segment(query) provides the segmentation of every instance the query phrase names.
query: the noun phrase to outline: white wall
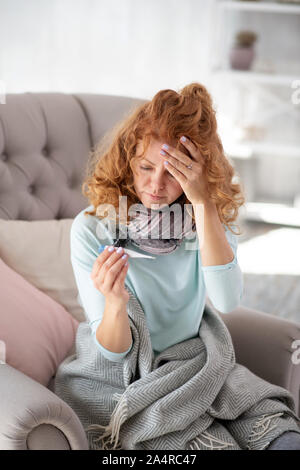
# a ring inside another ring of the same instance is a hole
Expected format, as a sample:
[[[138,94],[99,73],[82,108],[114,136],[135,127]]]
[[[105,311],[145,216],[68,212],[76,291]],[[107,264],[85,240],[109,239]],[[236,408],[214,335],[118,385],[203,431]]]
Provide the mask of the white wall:
[[[192,81],[208,82],[207,76],[209,16],[210,0],[28,0],[0,0],[0,80],[4,80],[7,93],[30,91],[89,92],[150,98],[159,90],[165,88],[177,89]]]
[[[227,98],[226,106],[229,113],[240,104],[233,101],[226,85],[221,84],[221,95],[215,94],[209,69],[211,57],[218,52],[211,48],[210,40],[215,30],[214,0],[0,0],[0,81],[5,83],[6,93],[55,91],[71,93],[84,92],[131,96],[149,99],[160,89],[171,88],[176,90],[193,81],[202,82],[212,94],[218,112]],[[251,15],[251,22],[245,14],[237,14],[227,25],[227,38],[231,37],[234,30],[247,28],[259,31],[260,39],[256,48],[259,59],[277,60],[279,51],[282,61],[280,67],[284,69],[284,61],[300,57],[299,50],[300,16],[282,18],[274,16]],[[291,159],[284,156],[274,159],[270,155],[261,159],[258,164],[258,171],[252,184],[259,193],[278,198],[292,198],[295,193],[300,191],[300,160]],[[272,120],[271,138],[279,136],[282,142],[299,142],[299,122],[290,122],[287,116]],[[266,184],[272,171],[272,184]],[[250,106],[247,105],[247,119],[251,113]]]

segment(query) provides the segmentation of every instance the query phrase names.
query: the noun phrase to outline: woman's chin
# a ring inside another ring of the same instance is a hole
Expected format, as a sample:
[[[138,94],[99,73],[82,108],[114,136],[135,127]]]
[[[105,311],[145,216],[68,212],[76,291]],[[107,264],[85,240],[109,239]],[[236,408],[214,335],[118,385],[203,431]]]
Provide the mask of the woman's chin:
[[[160,209],[167,206],[168,205],[166,201],[162,202],[153,200],[153,201],[144,200],[143,204],[146,208],[153,209]]]

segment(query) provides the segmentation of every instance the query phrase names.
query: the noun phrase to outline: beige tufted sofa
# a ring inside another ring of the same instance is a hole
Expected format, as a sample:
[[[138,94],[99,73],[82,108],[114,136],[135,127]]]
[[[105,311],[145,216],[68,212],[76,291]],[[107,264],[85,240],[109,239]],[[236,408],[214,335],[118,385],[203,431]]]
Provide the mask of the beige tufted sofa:
[[[111,129],[130,110],[143,100],[118,96],[88,94],[40,93],[7,94],[5,105],[0,105],[0,219],[29,221],[74,218],[78,212],[89,205],[80,192],[89,151],[107,131]],[[5,449],[31,449],[71,450],[88,449],[86,436],[78,418],[70,407],[53,393],[53,378],[46,388],[8,364],[0,364],[0,438],[5,435],[5,423],[13,423],[13,432]],[[293,395],[299,415],[300,367],[292,361],[293,342],[300,338],[300,325],[241,306],[229,314],[220,314],[231,333],[237,361],[247,367],[254,373],[268,381],[288,389]],[[14,417],[21,408],[28,409],[33,420],[22,424],[14,421]],[[0,298],[0,315],[6,315],[1,309]]]

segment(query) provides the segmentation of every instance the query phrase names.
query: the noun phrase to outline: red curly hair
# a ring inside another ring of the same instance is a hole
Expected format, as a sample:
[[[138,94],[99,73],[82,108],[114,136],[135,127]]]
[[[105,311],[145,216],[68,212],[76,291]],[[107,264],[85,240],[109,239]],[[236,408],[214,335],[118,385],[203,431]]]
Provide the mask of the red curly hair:
[[[180,143],[179,139],[183,134],[188,138],[198,147],[205,161],[204,174],[208,183],[209,198],[215,203],[220,220],[231,232],[236,234],[232,229],[230,225],[238,216],[239,207],[245,203],[244,193],[240,184],[231,182],[235,174],[234,167],[225,156],[222,144],[217,132],[217,123],[211,95],[202,84],[196,82],[183,87],[179,92],[169,89],[159,91],[151,100],[140,105],[129,113],[127,117],[115,125],[113,129],[102,138],[94,150],[90,152],[85,178],[82,187],[82,193],[95,208],[91,211],[85,211],[84,215],[95,215],[101,219],[97,212],[97,206],[111,203],[119,214],[119,196],[127,196],[128,210],[132,204],[141,203],[134,190],[133,176],[136,160],[143,156],[137,157],[136,152],[138,142],[142,140],[145,152],[152,138],[160,141],[164,141],[188,155],[187,149]],[[191,204],[183,192],[181,199],[182,204]],[[127,212],[127,223],[129,218]]]

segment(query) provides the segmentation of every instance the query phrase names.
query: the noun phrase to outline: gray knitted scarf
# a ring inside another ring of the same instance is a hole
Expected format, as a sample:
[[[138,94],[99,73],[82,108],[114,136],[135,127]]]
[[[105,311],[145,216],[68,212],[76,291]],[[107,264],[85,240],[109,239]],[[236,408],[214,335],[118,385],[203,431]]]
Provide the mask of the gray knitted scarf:
[[[138,208],[132,216],[127,229],[127,237],[125,234],[126,227],[118,224],[117,231],[117,239],[113,242],[114,246],[121,246],[126,247],[129,241],[135,246],[144,251],[157,255],[162,255],[170,253],[179,248],[185,237],[190,238],[194,238],[196,231],[196,225],[187,207],[183,205],[183,193],[174,203],[158,208],[153,204],[151,209],[146,207],[142,203],[138,204]]]
[[[286,389],[268,382],[257,376],[244,366],[236,363],[234,350],[229,331],[217,311],[206,304],[199,330],[199,336],[184,341],[167,348],[155,358],[144,312],[138,300],[129,290],[130,298],[127,307],[133,339],[133,346],[122,362],[110,361],[103,356],[92,338],[90,327],[85,321],[79,324],[76,337],[76,353],[63,361],[58,368],[55,380],[55,393],[68,404],[78,416],[87,434],[90,449],[159,450],[214,450],[218,449],[237,450],[263,450],[275,439],[286,431],[297,431],[300,435],[300,420],[297,416],[293,397]]]

